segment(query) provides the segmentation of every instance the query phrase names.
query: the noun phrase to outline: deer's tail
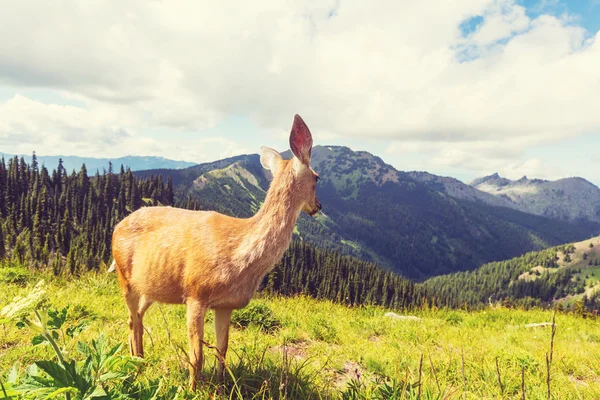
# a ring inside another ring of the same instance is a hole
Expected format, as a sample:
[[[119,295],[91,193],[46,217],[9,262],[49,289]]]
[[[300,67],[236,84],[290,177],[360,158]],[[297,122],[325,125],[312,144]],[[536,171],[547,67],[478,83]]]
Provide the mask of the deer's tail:
[[[112,264],[111,265],[107,271],[108,273],[115,272],[116,270],[116,261],[113,260]]]

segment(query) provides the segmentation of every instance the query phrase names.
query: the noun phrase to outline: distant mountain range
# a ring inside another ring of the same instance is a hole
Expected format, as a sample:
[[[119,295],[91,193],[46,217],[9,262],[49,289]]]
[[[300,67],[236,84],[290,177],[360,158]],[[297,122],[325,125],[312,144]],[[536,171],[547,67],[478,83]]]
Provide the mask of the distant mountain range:
[[[576,177],[550,181],[538,179],[529,179],[525,176],[518,180],[512,180],[501,177],[496,173],[492,175],[476,179],[468,185],[453,178],[436,176],[425,172],[408,172],[410,176],[436,190],[441,191],[455,198],[509,208],[532,214],[565,221],[591,221],[600,222],[600,190],[597,186],[582,178]]]
[[[536,179],[529,179],[525,176],[515,181],[500,177],[498,173],[474,180],[470,185],[482,192],[488,193],[507,202],[507,206],[534,214],[562,220],[576,221],[581,220],[590,220],[600,222],[600,189],[596,186],[583,178],[575,177],[551,181]]]
[[[102,172],[103,169],[109,170],[109,162],[112,162],[114,171],[118,171],[121,165],[128,167],[133,171],[162,168],[171,169],[180,169],[192,166],[197,164],[191,162],[170,160],[162,157],[150,156],[129,156],[117,158],[99,158],[71,156],[41,156],[37,155],[38,164],[44,165],[51,170],[56,168],[60,159],[63,159],[63,166],[69,173],[73,170],[79,171],[83,163],[91,176],[97,171]],[[31,163],[32,155],[19,155],[19,158],[23,157],[27,163]],[[6,160],[15,155],[4,154],[0,153]]]
[[[471,270],[486,262],[501,260],[551,246],[584,239],[600,233],[600,224],[594,221],[582,220],[576,223],[532,214],[511,206],[511,200],[484,192],[454,179],[416,172],[408,173],[400,172],[370,153],[353,151],[347,147],[329,146],[315,146],[312,152],[312,166],[320,175],[318,194],[324,212],[313,219],[304,215],[299,219],[295,238],[322,247],[332,249],[385,265],[409,277],[419,279],[459,270]],[[261,167],[258,154],[239,156],[178,170],[159,169],[136,172],[139,177],[154,175],[171,176],[176,189],[177,204],[192,208],[216,210],[233,216],[250,217],[262,205],[271,175]],[[289,151],[282,154],[287,158],[291,156]]]

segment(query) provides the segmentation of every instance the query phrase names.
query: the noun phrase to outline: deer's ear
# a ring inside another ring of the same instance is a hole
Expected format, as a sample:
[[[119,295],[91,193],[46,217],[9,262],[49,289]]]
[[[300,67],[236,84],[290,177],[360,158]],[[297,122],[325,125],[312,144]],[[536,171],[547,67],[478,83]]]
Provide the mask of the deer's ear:
[[[260,161],[262,166],[266,169],[271,171],[275,175],[280,165],[282,158],[280,154],[276,150],[263,146],[261,148]]]
[[[301,162],[307,166],[309,166],[313,141],[312,136],[309,129],[300,116],[296,114],[294,120],[289,140],[291,149],[293,153]]]

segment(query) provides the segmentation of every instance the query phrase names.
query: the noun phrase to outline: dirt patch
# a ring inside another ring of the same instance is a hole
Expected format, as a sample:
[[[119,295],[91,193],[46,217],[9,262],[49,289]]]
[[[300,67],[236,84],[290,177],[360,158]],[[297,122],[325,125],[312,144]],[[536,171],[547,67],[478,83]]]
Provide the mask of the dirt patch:
[[[549,269],[542,266],[537,266],[532,268],[528,271],[521,274],[518,278],[518,280],[524,280],[529,281],[534,280],[538,278],[538,275],[535,273],[537,272],[541,275],[543,272],[548,270]],[[531,274],[529,273],[532,272]]]
[[[364,379],[366,370],[359,364],[353,361],[346,361],[342,369],[335,371],[334,384],[339,388],[345,388],[350,381]]]
[[[7,341],[9,342],[5,342],[0,345],[0,350],[7,350],[13,347],[15,347],[20,343],[16,341]]]
[[[196,188],[200,190],[204,188],[204,187],[208,181],[208,179],[203,175],[201,175],[201,176],[194,180],[193,185]]]
[[[575,384],[581,386],[589,386],[589,385],[585,380],[583,377],[570,375],[569,378],[570,381]]]
[[[270,348],[270,352],[277,353],[286,354],[288,358],[303,359],[308,357],[307,347],[310,345],[306,342],[299,342],[297,343],[292,343],[285,345],[274,346]]]
[[[380,343],[382,339],[381,338],[381,337],[377,335],[373,335],[368,338],[369,342],[376,343]]]

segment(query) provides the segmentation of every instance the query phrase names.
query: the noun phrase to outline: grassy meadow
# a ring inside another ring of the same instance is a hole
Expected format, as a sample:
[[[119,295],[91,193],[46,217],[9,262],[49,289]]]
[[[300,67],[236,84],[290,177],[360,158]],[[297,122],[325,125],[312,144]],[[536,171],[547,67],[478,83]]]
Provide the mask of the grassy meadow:
[[[104,369],[123,367],[127,374],[98,375],[94,378],[102,388],[97,393],[80,397],[70,389],[55,389],[56,398],[272,399],[522,399],[522,377],[526,399],[547,399],[546,353],[550,350],[552,327],[530,328],[526,324],[552,321],[552,312],[540,310],[526,311],[492,308],[476,312],[428,309],[404,313],[420,317],[419,321],[397,320],[383,315],[391,310],[367,306],[353,308],[308,298],[265,298],[258,295],[245,310],[235,313],[227,359],[229,373],[223,388],[215,384],[216,359],[215,350],[205,348],[204,375],[207,381],[197,393],[186,391],[188,375],[184,352],[188,348],[184,306],[154,304],[145,315],[144,361],[128,358],[126,309],[114,274],[87,274],[78,279],[54,278],[17,269],[0,268],[0,308],[6,307],[16,295],[27,295],[40,279],[45,279],[50,309],[68,308],[63,324],[53,335],[65,359],[75,359],[82,365],[86,355],[105,352],[98,343],[103,335],[106,339],[106,349],[122,344],[108,360]],[[600,320],[558,313],[551,365],[551,397],[555,399],[600,399]],[[19,385],[28,366],[42,360],[57,360],[55,350],[47,344],[32,345],[36,334],[29,326],[19,328],[14,320],[5,320],[0,325],[0,381],[4,383],[0,398]],[[215,344],[211,312],[206,323],[205,342]],[[39,381],[50,378],[37,370]],[[90,352],[82,342],[95,349]]]

